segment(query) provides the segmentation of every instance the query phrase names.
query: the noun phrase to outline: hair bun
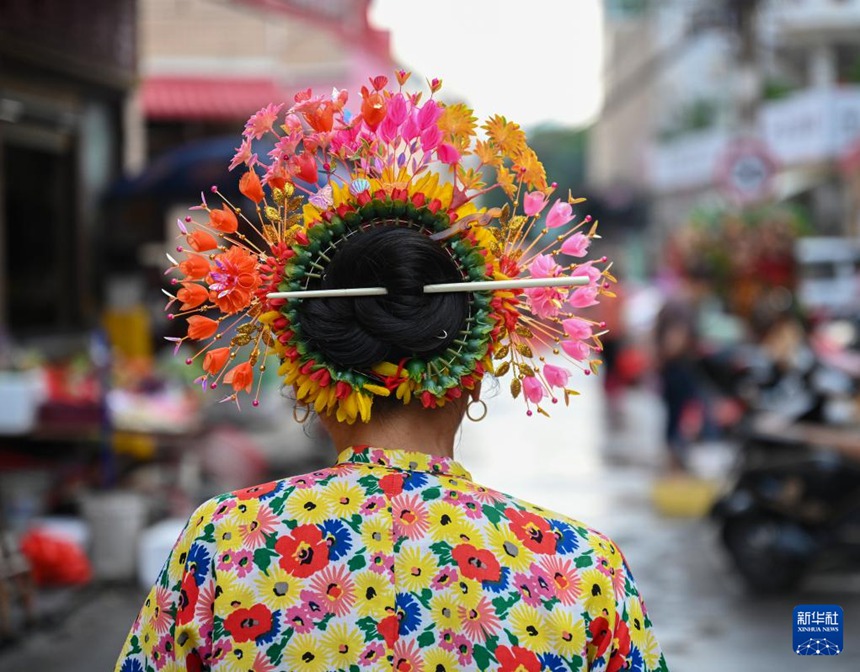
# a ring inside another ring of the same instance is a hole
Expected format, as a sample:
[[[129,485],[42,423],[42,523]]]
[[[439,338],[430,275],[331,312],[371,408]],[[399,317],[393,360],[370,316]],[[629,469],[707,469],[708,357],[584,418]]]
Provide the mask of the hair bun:
[[[385,287],[389,292],[386,296],[371,297],[310,299],[302,302],[299,309],[301,329],[310,346],[336,365],[351,368],[367,368],[384,361],[396,362],[412,356],[432,357],[448,348],[464,327],[468,312],[468,297],[463,293],[423,294],[425,284],[461,281],[462,277],[454,260],[436,241],[417,231],[392,225],[356,232],[340,246],[325,271],[319,288]]]

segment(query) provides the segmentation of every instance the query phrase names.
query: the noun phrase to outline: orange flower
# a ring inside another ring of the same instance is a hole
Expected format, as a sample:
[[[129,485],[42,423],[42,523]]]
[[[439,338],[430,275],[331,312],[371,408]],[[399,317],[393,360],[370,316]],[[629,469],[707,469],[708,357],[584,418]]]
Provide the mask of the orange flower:
[[[232,385],[234,391],[238,392],[242,390],[249,393],[251,392],[253,381],[253,370],[249,362],[243,362],[230,370],[225,376],[224,381],[228,384]]]
[[[189,245],[197,252],[203,252],[215,249],[218,247],[217,239],[208,232],[200,230],[196,230],[186,235],[186,239]]]
[[[263,200],[264,194],[259,177],[253,170],[250,170],[244,174],[240,180],[239,187],[240,192],[254,203],[258,203]]]
[[[226,234],[231,234],[237,231],[238,227],[238,221],[236,216],[232,209],[228,208],[227,204],[223,204],[221,210],[210,210],[210,225],[214,228]]]
[[[187,283],[182,283],[182,287],[177,293],[177,297],[182,303],[181,310],[190,310],[196,308],[204,303],[208,298],[209,294],[208,290],[204,287],[195,283]]]
[[[209,274],[210,268],[208,260],[204,257],[199,255],[191,255],[178,265],[180,269],[189,279],[201,279],[205,277]]]
[[[369,92],[366,87],[362,87],[361,91],[363,99],[361,110],[362,117],[367,125],[371,130],[375,130],[384,119],[386,114],[386,103],[383,95],[377,92]]]
[[[333,122],[334,108],[330,103],[324,102],[315,108],[304,112],[304,116],[310,126],[317,132],[328,132],[332,130]]]
[[[219,372],[224,366],[229,358],[230,348],[228,347],[222,347],[207,352],[204,359],[203,368],[206,372],[213,375]]]
[[[193,315],[188,318],[188,337],[194,340],[203,340],[213,336],[216,332],[219,325],[218,321],[199,315]]]
[[[311,184],[315,184],[318,180],[318,171],[314,154],[306,150],[302,154],[293,156],[291,162],[294,173],[301,179]]]
[[[214,267],[211,273],[212,282],[210,286],[212,300],[222,312],[229,314],[235,313],[246,308],[250,303],[254,293],[261,283],[261,279],[257,269],[257,262],[255,257],[244,248],[239,246],[233,246],[225,253],[217,256],[214,261]]]

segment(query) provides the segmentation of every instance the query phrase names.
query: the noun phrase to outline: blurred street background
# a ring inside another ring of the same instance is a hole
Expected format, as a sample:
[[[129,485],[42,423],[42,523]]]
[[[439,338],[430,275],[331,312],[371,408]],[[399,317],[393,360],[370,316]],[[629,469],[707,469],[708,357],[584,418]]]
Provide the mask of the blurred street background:
[[[275,376],[264,381],[260,407],[239,410],[191,384],[201,371],[163,341],[177,330],[164,314],[165,255],[178,244],[176,222],[213,183],[230,197],[238,178],[227,170],[246,117],[270,102],[289,101],[304,88],[358,90],[370,76],[411,69],[414,79],[441,77],[445,102],[467,101],[482,116],[501,112],[521,124],[560,191],[589,199],[578,210],[600,221],[598,252],[614,259],[618,296],[587,315],[609,326],[600,376],[582,376],[568,408],[552,407],[552,419],[526,418],[503,390],[488,389],[488,419],[464,426],[457,455],[478,481],[574,517],[614,537],[630,561],[672,671],[860,670],[860,0],[580,0],[576,2],[307,0],[0,0],[0,670],[109,670],[156,573],[191,509],[214,494],[325,466],[335,458],[316,423],[297,424]],[[808,661],[792,651],[792,610],[796,604],[838,604],[845,610],[844,653],[829,661]]]

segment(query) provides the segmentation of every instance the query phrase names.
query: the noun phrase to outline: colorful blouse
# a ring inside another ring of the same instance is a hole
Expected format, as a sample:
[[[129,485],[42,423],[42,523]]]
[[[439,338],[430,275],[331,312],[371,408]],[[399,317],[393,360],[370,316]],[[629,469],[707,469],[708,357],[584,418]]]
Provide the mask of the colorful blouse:
[[[342,452],[334,467],[221,495],[203,504],[190,518],[132,628],[115,670],[126,672],[194,670],[271,672],[277,670],[321,672],[496,670],[514,672],[606,670],[664,671],[668,670],[632,576],[619,549],[610,539],[578,522],[474,483],[467,471],[454,460],[419,453],[360,446]]]

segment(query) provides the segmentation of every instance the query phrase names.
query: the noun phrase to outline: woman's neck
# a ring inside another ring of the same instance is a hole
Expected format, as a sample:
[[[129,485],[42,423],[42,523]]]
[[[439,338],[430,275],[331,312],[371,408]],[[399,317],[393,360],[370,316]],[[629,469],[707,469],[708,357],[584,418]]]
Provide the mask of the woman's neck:
[[[381,448],[409,450],[442,457],[453,457],[454,444],[458,428],[462,419],[462,413],[457,404],[450,404],[440,409],[426,409],[419,407],[407,407],[379,415],[371,419],[369,423],[356,422],[352,425],[336,422],[332,417],[321,417],[322,422],[332,439],[335,448],[338,453],[352,445],[369,445]]]

